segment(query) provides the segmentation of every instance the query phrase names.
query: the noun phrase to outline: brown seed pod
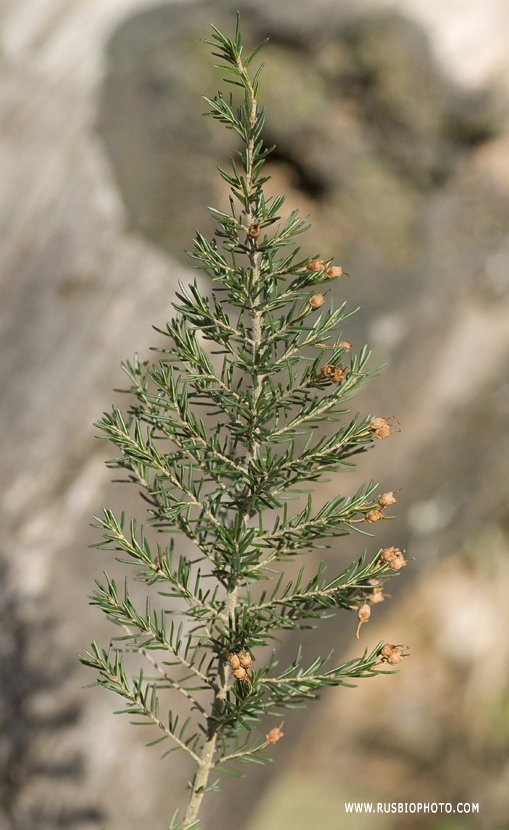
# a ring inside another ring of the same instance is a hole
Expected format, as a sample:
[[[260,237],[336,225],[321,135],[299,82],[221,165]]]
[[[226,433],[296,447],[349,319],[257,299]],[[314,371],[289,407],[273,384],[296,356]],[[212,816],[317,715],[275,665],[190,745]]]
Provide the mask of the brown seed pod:
[[[247,670],[242,667],[240,667],[233,670],[232,671],[233,676],[237,679],[242,680],[246,679],[248,676]]]
[[[409,650],[407,646],[401,645],[397,645],[386,643],[382,648],[380,654],[380,659],[385,662],[391,665],[398,665],[404,658],[409,656]]]
[[[252,663],[252,659],[250,653],[246,649],[242,649],[238,654],[238,658],[240,662],[240,666],[245,669],[249,669]]]
[[[308,300],[308,304],[311,308],[315,309],[321,307],[325,300],[325,296],[321,293],[317,293]]]
[[[331,279],[338,278],[344,275],[348,276],[350,275],[344,272],[341,266],[330,266],[326,271],[326,278]]]
[[[343,348],[347,351],[345,352],[350,352],[351,348],[352,348],[352,344],[346,341],[340,341],[336,344],[338,348]]]
[[[380,417],[376,417],[371,420],[369,426],[375,432],[375,437],[380,440],[390,436],[394,430],[393,427],[386,418]]]
[[[361,626],[369,620],[371,612],[370,606],[365,602],[362,606],[360,606],[358,610],[357,615],[359,621],[356,632],[356,638],[359,639],[359,634]]]
[[[393,560],[397,556],[403,553],[403,551],[395,546],[390,547],[382,550],[380,554],[380,562],[385,564]]]
[[[380,555],[379,564],[387,567],[393,570],[398,570],[405,566],[407,563],[404,556],[404,551],[393,546],[381,551]]]
[[[279,727],[275,727],[269,731],[266,736],[266,740],[268,744],[274,744],[281,739],[284,735],[281,729],[284,723],[283,720]]]
[[[233,670],[239,669],[241,665],[239,655],[235,653],[228,653],[227,655],[227,659],[230,666]]]
[[[381,417],[376,417],[372,419],[371,419],[369,424],[371,429],[375,431],[387,425],[389,423],[388,422],[385,418]]]
[[[388,568],[396,571],[407,565],[407,562],[403,555],[404,554],[400,554],[393,558],[388,564]]]
[[[385,518],[383,511],[379,508],[375,508],[367,513],[366,512],[365,519],[368,523],[372,523],[376,522]]]
[[[307,270],[314,272],[318,272],[322,271],[326,269],[326,262],[321,259],[310,259],[307,264]]]
[[[378,504],[382,507],[386,507],[395,503],[397,503],[397,499],[395,497],[395,493],[400,491],[390,491],[383,494],[378,497]]]

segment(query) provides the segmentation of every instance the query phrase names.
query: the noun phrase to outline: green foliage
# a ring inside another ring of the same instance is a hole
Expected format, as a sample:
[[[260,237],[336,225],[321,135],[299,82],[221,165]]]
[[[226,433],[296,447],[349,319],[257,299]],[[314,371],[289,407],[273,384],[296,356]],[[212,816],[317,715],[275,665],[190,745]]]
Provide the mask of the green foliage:
[[[98,423],[103,435],[116,446],[120,455],[108,464],[140,488],[148,507],[147,529],[106,509],[97,522],[102,537],[95,547],[114,552],[118,561],[134,568],[131,581],[143,583],[148,593],[140,607],[129,577],[121,590],[106,573],[90,599],[121,631],[104,651],[96,643],[80,659],[98,673],[98,684],[120,695],[133,722],[159,727],[152,744],[171,742],[167,752],[182,750],[198,764],[190,803],[182,824],[175,813],[171,828],[197,828],[197,815],[204,793],[217,787],[208,783],[211,769],[236,773],[234,762],[264,762],[271,744],[252,728],[266,715],[276,715],[316,697],[323,687],[352,685],[352,681],[387,671],[380,644],[371,652],[336,666],[329,655],[303,665],[301,650],[290,664],[279,668],[275,646],[283,631],[305,629],[340,609],[356,613],[369,599],[373,578],[379,583],[393,573],[379,553],[368,559],[366,554],[332,579],[326,576],[323,561],[310,576],[303,566],[293,580],[278,567],[354,531],[368,536],[366,516],[378,506],[373,481],[348,498],[340,494],[317,509],[310,498],[295,512],[288,504],[309,491],[300,487],[353,467],[354,457],[370,448],[377,435],[369,417],[351,416],[345,405],[369,378],[367,348],[347,359],[350,345],[341,341],[341,327],[349,315],[344,305],[321,312],[324,296],[315,287],[332,279],[325,262],[315,270],[293,245],[308,223],[293,210],[284,223],[278,215],[285,198],[265,196],[263,166],[270,151],[260,138],[265,115],[258,105],[260,67],[251,81],[247,70],[258,49],[244,61],[239,28],[233,41],[214,28],[213,45],[226,81],[241,89],[240,107],[220,92],[207,102],[210,115],[239,136],[243,149],[234,151],[231,171],[218,170],[231,189],[229,213],[213,209],[219,227],[213,241],[197,233],[191,256],[217,285],[210,297],[204,296],[197,281],[177,292],[176,315],[162,332],[168,342],[155,366],[136,359],[124,365],[131,402],[125,415],[115,407]],[[165,706],[168,693],[180,693],[189,712],[183,722]],[[247,669],[235,667],[240,652],[247,656]],[[183,552],[176,551],[184,536]]]

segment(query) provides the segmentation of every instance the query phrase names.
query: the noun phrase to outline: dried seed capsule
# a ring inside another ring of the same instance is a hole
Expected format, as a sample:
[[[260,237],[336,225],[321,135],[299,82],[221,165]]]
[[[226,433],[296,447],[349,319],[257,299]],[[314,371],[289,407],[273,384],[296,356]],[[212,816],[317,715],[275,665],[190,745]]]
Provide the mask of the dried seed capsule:
[[[385,418],[381,417],[377,417],[370,420],[370,428],[375,431],[383,427],[388,424],[388,422]]]
[[[358,610],[357,615],[359,621],[356,632],[356,638],[359,639],[359,634],[361,626],[369,620],[371,612],[370,606],[365,602],[362,606],[360,606]]]
[[[375,432],[375,437],[379,439],[383,439],[391,435],[393,431],[393,427],[386,418],[380,417],[376,417],[371,420],[369,425],[371,429]]]
[[[378,497],[378,504],[382,507],[386,507],[393,504],[398,502],[396,500],[394,490],[389,492],[385,493]]]
[[[365,516],[365,520],[369,523],[373,523],[380,520],[385,518],[383,511],[379,507],[368,512]]]
[[[345,379],[347,375],[347,371],[341,367],[337,367],[331,377],[332,382],[334,383],[338,383]]]
[[[397,645],[386,643],[382,648],[380,654],[381,659],[391,665],[396,665],[401,662],[404,658],[409,656],[409,650],[407,646],[401,645]]]
[[[284,720],[279,727],[275,727],[269,731],[266,736],[266,740],[268,744],[273,744],[280,740],[285,734],[281,731],[282,724],[283,726]]]
[[[350,275],[344,272],[341,266],[330,266],[326,271],[326,278],[331,279],[338,278],[344,275],[348,276]]]
[[[307,264],[307,270],[314,272],[318,272],[322,271],[326,269],[326,263],[321,259],[310,259]]]
[[[248,674],[245,668],[241,667],[237,668],[232,671],[233,676],[237,679],[242,680],[247,678]]]
[[[407,565],[407,561],[402,554],[400,554],[393,558],[388,564],[388,568],[394,570],[398,570]]]
[[[240,662],[240,666],[247,670],[252,664],[252,659],[250,654],[245,648],[238,653],[238,658]]]
[[[334,383],[338,383],[346,378],[347,374],[347,370],[346,370],[341,367],[334,366],[329,364],[321,368],[320,373],[317,379],[320,379],[320,376],[327,379]]]
[[[403,554],[405,552],[400,549],[393,546],[381,551],[380,556],[379,563],[393,570],[399,570],[407,564]]]
[[[320,373],[323,377],[328,379],[332,379],[336,370],[337,370],[335,366],[331,365],[326,365],[320,369]]]
[[[368,621],[370,616],[371,611],[369,605],[366,603],[359,607],[357,615],[359,620],[363,623]]]
[[[380,562],[385,564],[391,561],[398,555],[402,554],[404,552],[400,549],[394,546],[390,547],[382,550],[380,554]]]
[[[311,308],[315,309],[320,307],[323,305],[325,298],[322,293],[318,293],[309,298],[308,304]]]
[[[239,655],[235,653],[228,653],[227,655],[227,659],[230,666],[233,670],[239,669],[241,665]]]
[[[338,348],[343,348],[347,351],[345,352],[350,352],[351,348],[352,348],[352,344],[346,341],[340,341],[336,344]]]

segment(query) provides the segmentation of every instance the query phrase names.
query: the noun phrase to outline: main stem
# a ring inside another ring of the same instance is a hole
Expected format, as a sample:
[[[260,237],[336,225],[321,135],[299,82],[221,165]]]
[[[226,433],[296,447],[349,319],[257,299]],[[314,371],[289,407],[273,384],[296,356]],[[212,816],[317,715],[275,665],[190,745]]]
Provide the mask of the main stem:
[[[214,766],[214,757],[218,735],[218,727],[210,730],[201,755],[198,770],[194,778],[191,798],[180,830],[185,830],[196,820],[206,789],[211,771]],[[245,462],[247,468],[251,460],[256,457],[259,445],[254,433],[254,423],[256,415],[256,405],[261,392],[264,375],[255,371],[254,384],[251,439]],[[220,683],[212,705],[214,713],[222,710],[229,687],[229,670],[220,659],[219,665]],[[244,67],[239,57],[237,64],[245,79],[250,115],[249,120],[251,128],[255,126],[257,118],[257,108],[255,92]],[[247,162],[246,181],[249,203],[256,190],[253,174],[253,166],[255,141],[252,137],[247,145],[246,158]],[[257,351],[262,341],[262,312],[254,309],[251,311],[252,321],[252,340]],[[260,279],[260,265],[261,255],[253,241],[249,257],[253,278],[253,285],[257,285]],[[227,596],[226,612],[228,619],[234,616],[237,600],[238,583],[236,581]],[[250,224],[259,217],[251,215],[249,207],[244,213],[246,220],[246,232],[248,235]],[[246,512],[242,517],[245,528],[250,515]]]

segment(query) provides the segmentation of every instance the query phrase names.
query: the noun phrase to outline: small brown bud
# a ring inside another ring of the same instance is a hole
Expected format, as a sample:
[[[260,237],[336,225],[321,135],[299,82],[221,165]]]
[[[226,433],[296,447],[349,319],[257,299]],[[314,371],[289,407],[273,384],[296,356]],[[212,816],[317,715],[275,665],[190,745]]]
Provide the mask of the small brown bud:
[[[393,504],[397,502],[394,491],[390,491],[379,496],[378,499],[378,504],[382,507],[386,507]]]
[[[409,651],[407,646],[401,645],[397,645],[386,643],[382,648],[380,654],[381,659],[391,665],[398,665],[404,658],[409,656]]]
[[[368,523],[372,523],[376,522],[385,518],[383,511],[379,508],[375,508],[367,513],[366,512],[365,519]]]
[[[322,271],[326,269],[326,263],[321,259],[310,259],[307,264],[307,270],[314,272],[318,272]]]
[[[239,657],[239,655],[235,653],[228,653],[227,655],[227,659],[230,666],[233,670],[239,669],[241,665]]]
[[[325,300],[325,296],[321,293],[317,293],[310,298],[308,302],[309,306],[314,309],[321,307]]]
[[[336,344],[338,348],[343,348],[347,351],[345,352],[350,352],[351,348],[352,348],[352,344],[346,341],[340,341]]]
[[[248,669],[252,663],[252,659],[250,654],[247,650],[243,649],[238,654],[238,658],[240,662],[240,666],[245,669]]]
[[[284,720],[279,727],[275,727],[269,731],[266,736],[266,740],[268,744],[273,744],[280,740],[285,734],[281,731],[281,727],[283,726]]]
[[[233,676],[237,679],[242,680],[247,678],[248,674],[245,668],[241,667],[237,668],[232,671]]]
[[[350,276],[344,272],[341,266],[330,266],[326,271],[326,278],[331,279],[338,278],[344,275]]]

